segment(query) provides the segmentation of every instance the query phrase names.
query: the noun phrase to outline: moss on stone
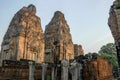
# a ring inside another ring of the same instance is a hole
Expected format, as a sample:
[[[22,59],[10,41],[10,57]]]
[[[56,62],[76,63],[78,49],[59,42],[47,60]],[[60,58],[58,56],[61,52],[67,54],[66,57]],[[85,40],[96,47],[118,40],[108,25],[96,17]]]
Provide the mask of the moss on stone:
[[[117,4],[116,7],[116,9],[120,9],[120,4]]]

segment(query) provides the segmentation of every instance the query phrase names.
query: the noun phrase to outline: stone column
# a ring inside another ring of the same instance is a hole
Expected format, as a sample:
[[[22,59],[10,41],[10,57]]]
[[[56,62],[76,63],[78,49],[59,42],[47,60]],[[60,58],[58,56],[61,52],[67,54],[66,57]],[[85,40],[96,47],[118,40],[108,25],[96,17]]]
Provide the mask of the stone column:
[[[73,62],[72,64],[71,62],[70,71],[72,75],[72,80],[78,80],[78,66],[76,62]]]
[[[68,72],[69,62],[65,60],[62,60],[62,68],[61,72],[62,70],[61,76],[61,80],[68,80]]]
[[[52,67],[52,80],[55,80],[54,77],[55,79],[54,74],[55,76],[54,71],[54,67]]]
[[[2,67],[2,60],[3,62],[2,57],[2,53],[0,53],[0,67]]]
[[[47,68],[47,64],[43,63],[42,66],[42,80],[45,80],[45,76]]]
[[[33,61],[29,61],[29,80],[34,80],[34,75],[35,67],[34,63],[35,64]]]
[[[78,63],[78,80],[82,80],[82,76],[81,72],[82,68],[82,64]]]

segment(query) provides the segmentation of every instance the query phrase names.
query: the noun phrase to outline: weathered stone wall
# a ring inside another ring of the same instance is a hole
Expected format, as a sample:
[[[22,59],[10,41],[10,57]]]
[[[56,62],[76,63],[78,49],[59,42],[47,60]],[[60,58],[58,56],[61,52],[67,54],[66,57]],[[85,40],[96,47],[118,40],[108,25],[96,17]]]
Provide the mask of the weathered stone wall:
[[[44,45],[43,32],[42,30],[40,18],[37,16],[36,15],[36,9],[34,5],[29,5],[28,7],[24,7],[18,11],[15,15],[12,20],[4,37],[1,48],[1,62],[6,59],[9,60],[17,60],[24,59],[33,60],[37,62],[38,63],[39,63],[43,62],[44,54]]]
[[[81,56],[79,55],[84,55],[84,52],[81,45],[75,44],[74,45],[74,57]]]
[[[99,57],[97,59],[91,60],[86,62],[83,67],[83,80],[114,80],[112,70],[112,66],[106,59]]]
[[[55,79],[60,80],[64,77],[64,78],[68,78],[68,80],[73,80],[71,79],[78,80],[76,79],[89,80],[114,80],[112,72],[112,65],[105,59],[99,57],[96,59],[94,59],[86,62],[83,66],[79,66],[78,63],[74,62],[69,65],[68,62],[64,64],[59,64],[59,66],[57,66],[57,73],[53,74],[53,70],[54,72],[53,68],[55,68],[55,64],[49,64],[45,63],[41,64],[34,64],[35,70],[35,72],[31,73],[34,75],[34,79],[36,80],[38,79],[42,79],[43,74],[44,76],[44,79],[53,79],[53,75],[54,75]],[[20,61],[9,61],[9,60],[3,63],[5,64],[1,67],[0,68],[0,80],[8,79],[11,80],[15,79],[18,80],[28,80],[29,76],[30,76],[29,73],[30,70],[29,69],[30,65],[29,65],[28,61],[24,60]],[[46,68],[41,65],[44,65],[42,64],[47,65]],[[80,70],[83,69],[82,71]],[[44,68],[45,70],[43,70]],[[44,71],[44,75],[43,72]],[[56,74],[56,78],[55,76]],[[70,72],[72,73],[69,73]]]
[[[108,24],[110,28],[112,34],[116,43],[119,42],[120,42],[120,9],[119,4],[120,6],[120,1],[119,0],[115,0],[117,1],[114,1],[113,5],[112,5],[109,13],[109,17]]]
[[[29,80],[30,74],[30,68],[31,64],[28,63],[31,62],[26,60],[16,61],[11,61],[7,60],[3,63],[5,64],[1,67],[0,68],[0,80]],[[50,64],[48,65],[49,64],[44,64],[48,66],[46,66],[46,69],[45,66],[43,67],[41,66],[45,63],[41,64],[37,64],[35,63],[34,62],[33,67],[36,67],[32,69],[34,70],[32,74],[33,74],[33,76],[34,80],[42,80],[42,76],[44,76],[44,79],[47,80],[51,80],[53,78],[52,75],[53,75],[52,71],[53,71],[52,69],[54,68],[54,64]],[[56,75],[56,79],[59,80],[61,80],[61,67],[57,67],[57,73],[58,74],[54,74],[54,76]],[[43,72],[43,71],[44,71],[44,75]],[[42,69],[44,69],[46,70],[44,70]]]
[[[74,59],[74,46],[72,41],[72,37],[71,36],[69,27],[65,19],[64,14],[59,11],[55,12],[54,16],[48,25],[46,26],[44,35],[45,45],[45,62],[53,62],[56,56],[57,60],[68,59],[66,60],[70,59]]]
[[[18,66],[13,66],[1,67],[0,70],[0,80],[29,80],[29,67],[28,66],[24,66],[20,65]],[[34,75],[34,79],[36,80],[40,79],[38,80],[42,79],[41,75],[42,77],[42,68],[40,67],[41,68],[36,68],[35,72],[33,73]]]

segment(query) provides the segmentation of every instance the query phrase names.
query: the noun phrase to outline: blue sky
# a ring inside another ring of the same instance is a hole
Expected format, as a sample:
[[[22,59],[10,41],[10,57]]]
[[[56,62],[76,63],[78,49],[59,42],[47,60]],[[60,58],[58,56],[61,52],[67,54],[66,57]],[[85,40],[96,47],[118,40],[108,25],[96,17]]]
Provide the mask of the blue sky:
[[[72,36],[74,44],[81,44],[83,47],[85,53],[92,52],[97,52],[103,44],[104,45],[110,42],[114,42],[114,41],[108,26],[107,24],[108,20],[110,6],[111,6],[114,0],[0,0],[0,45],[2,41],[5,33],[6,32],[11,20],[16,12],[24,6],[28,6],[29,4],[33,4],[36,6],[37,10],[37,14],[41,19],[42,26],[43,30],[45,29],[45,25],[47,25],[50,21],[53,16],[54,12],[58,10],[63,12],[64,14],[71,31]]]

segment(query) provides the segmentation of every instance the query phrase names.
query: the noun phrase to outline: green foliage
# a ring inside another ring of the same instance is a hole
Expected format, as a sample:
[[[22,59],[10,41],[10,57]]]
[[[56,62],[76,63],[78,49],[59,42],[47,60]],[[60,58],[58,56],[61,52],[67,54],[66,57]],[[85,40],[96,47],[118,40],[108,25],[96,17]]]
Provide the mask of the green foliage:
[[[116,7],[116,9],[120,9],[120,4],[118,4],[114,7]]]
[[[109,61],[113,66],[114,68],[118,67],[117,58],[115,44],[113,43],[109,43],[101,47],[100,52],[99,50],[99,54],[102,58],[103,57]]]
[[[100,56],[105,58],[106,59],[112,64],[114,68],[118,67],[117,58],[117,56],[113,54],[101,53],[100,52]]]
[[[116,51],[115,44],[113,43],[109,43],[101,47],[100,51],[99,52],[99,53],[103,53],[116,55]]]
[[[47,79],[45,80],[51,80],[51,76],[49,75],[47,75]]]
[[[85,54],[85,57],[89,59],[93,58],[92,57],[92,53],[87,53],[89,54]]]
[[[90,52],[84,56],[88,59],[96,59],[98,57],[96,56],[100,56],[96,53],[90,53]]]

